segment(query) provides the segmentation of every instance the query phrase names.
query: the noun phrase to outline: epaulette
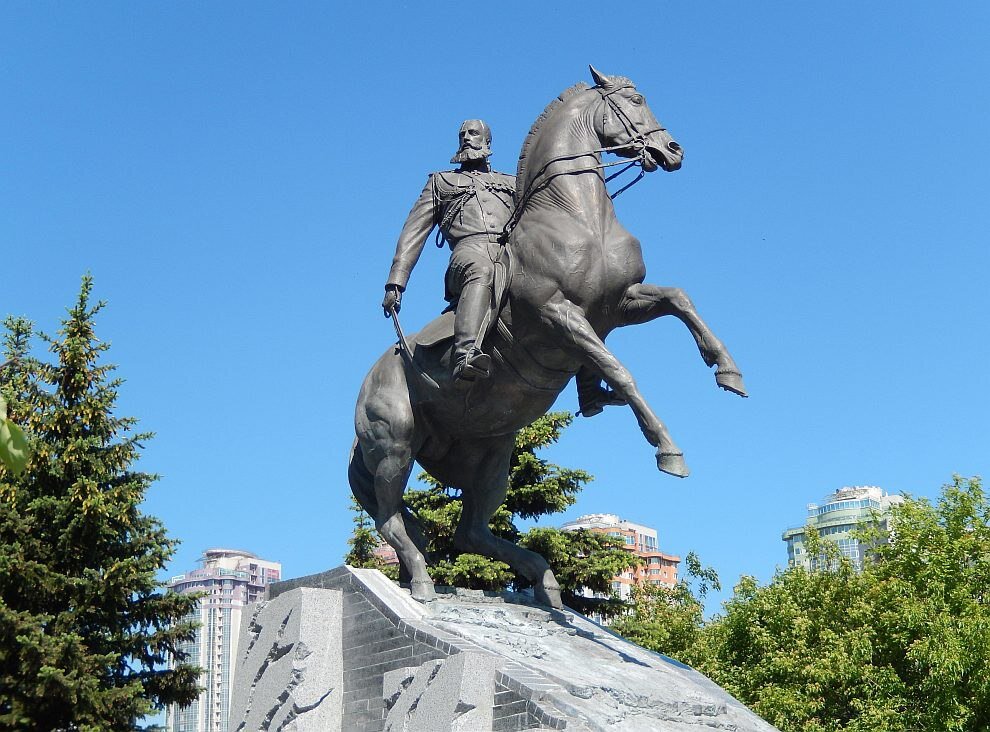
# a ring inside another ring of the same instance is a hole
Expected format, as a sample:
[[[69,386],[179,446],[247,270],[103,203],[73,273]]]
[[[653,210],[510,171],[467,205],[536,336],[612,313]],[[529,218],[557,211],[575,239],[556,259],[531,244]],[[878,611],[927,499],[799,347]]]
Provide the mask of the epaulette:
[[[431,179],[438,179],[450,185],[457,185],[457,181],[461,175],[468,179],[471,177],[461,171],[455,169],[451,170],[437,171],[431,174]]]

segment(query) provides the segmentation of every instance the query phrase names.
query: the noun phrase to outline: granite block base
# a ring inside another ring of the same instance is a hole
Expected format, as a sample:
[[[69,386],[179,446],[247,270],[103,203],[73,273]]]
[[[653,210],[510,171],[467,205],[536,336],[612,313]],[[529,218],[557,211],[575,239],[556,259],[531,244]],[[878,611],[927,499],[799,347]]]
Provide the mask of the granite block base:
[[[541,608],[525,595],[441,590],[438,600],[423,605],[377,571],[342,567],[327,572],[271,585],[267,599],[243,620],[229,729],[235,732],[328,732],[417,732],[550,729],[589,731],[695,732],[721,730],[740,732],[774,732],[774,728],[695,670],[620,638],[578,613]]]

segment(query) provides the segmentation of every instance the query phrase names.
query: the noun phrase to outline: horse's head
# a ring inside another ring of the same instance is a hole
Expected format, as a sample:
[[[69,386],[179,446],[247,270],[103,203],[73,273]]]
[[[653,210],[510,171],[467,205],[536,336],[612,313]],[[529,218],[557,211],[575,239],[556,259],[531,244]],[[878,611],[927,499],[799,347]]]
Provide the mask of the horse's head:
[[[680,168],[683,156],[682,148],[660,124],[644,99],[629,79],[619,76],[607,76],[589,67],[596,84],[594,88],[602,97],[600,113],[596,114],[595,130],[604,148],[624,157],[640,159],[643,169],[649,173],[659,167],[670,173]]]

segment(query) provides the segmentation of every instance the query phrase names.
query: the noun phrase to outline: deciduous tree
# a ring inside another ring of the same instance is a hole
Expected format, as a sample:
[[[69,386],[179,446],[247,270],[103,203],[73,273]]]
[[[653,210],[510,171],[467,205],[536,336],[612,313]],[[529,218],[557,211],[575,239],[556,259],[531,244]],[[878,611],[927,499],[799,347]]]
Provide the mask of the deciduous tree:
[[[892,536],[884,535],[876,523],[862,527],[858,538],[873,548],[859,572],[830,542],[810,530],[806,535],[809,554],[826,556],[814,572],[800,566],[778,571],[770,583],[762,587],[751,577],[742,577],[722,613],[704,626],[677,656],[708,675],[784,732],[914,732],[918,730],[985,732],[990,726],[990,503],[978,479],[955,478],[935,501],[909,497],[891,513]],[[649,646],[652,639],[631,633],[631,637]],[[661,614],[663,618],[677,617],[676,601],[673,609]]]
[[[956,477],[935,502],[911,496],[891,510],[892,535],[884,534],[878,522],[868,522],[857,532],[859,540],[871,548],[860,572],[833,544],[810,529],[805,535],[808,553],[820,558],[813,572],[799,566],[781,570],[763,587],[752,577],[743,576],[720,614],[705,624],[701,603],[704,587],[683,583],[674,590],[647,588],[635,590],[631,613],[618,619],[612,627],[636,642],[698,668],[784,732],[914,732],[921,730],[984,732],[990,728],[990,506],[979,480]]]
[[[644,647],[686,662],[693,660],[702,645],[702,635],[704,631],[704,600],[710,590],[720,590],[719,577],[713,568],[703,566],[696,554],[690,551],[685,558],[685,566],[678,583],[674,586],[644,584],[633,586],[627,612],[615,618],[610,625],[612,630]]]

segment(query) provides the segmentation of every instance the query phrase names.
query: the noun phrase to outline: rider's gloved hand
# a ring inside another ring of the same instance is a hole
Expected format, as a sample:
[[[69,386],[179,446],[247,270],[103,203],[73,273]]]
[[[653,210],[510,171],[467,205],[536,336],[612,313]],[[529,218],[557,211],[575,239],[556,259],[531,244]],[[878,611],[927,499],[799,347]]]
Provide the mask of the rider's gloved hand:
[[[392,284],[386,285],[385,292],[385,296],[382,303],[382,307],[384,311],[385,317],[389,317],[393,308],[397,312],[401,310],[401,297],[402,289],[397,285]]]

